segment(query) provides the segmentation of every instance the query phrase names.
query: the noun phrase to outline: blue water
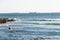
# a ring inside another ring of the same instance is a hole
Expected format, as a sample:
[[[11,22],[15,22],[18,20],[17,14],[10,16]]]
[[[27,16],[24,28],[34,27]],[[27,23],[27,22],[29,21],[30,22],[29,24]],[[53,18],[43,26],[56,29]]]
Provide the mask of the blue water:
[[[32,13],[13,13],[5,14],[7,13],[3,14],[0,14],[0,17],[3,18],[16,18],[18,21],[4,24],[0,24],[0,40],[30,40],[34,37],[44,37],[42,38],[50,37],[54,37],[59,38],[60,36],[60,25],[42,25],[42,23],[47,22],[52,22],[50,21],[46,21],[46,19],[60,19],[60,14],[58,13],[34,13],[36,14]],[[10,27],[14,29],[11,33],[8,29],[8,27]],[[53,21],[56,22],[60,22],[60,21]],[[41,23],[41,24],[38,23],[42,22]]]

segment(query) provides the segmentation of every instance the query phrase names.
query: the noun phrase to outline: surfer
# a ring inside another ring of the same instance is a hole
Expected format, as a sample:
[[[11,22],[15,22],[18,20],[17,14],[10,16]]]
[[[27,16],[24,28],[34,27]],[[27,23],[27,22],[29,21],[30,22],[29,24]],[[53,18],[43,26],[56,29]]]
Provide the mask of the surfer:
[[[9,31],[11,29],[9,26]]]
[[[14,28],[10,27],[8,27],[9,32],[15,32]]]
[[[9,29],[8,27],[9,31],[13,31],[13,30],[10,26]]]

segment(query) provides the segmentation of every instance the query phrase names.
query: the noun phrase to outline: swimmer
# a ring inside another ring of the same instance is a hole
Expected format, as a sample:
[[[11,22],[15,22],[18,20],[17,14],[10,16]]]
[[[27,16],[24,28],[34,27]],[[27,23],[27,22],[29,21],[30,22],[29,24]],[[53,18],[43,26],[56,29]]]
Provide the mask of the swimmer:
[[[9,26],[9,31],[11,29]]]
[[[9,31],[13,31],[13,30],[10,26],[9,29],[8,27]]]

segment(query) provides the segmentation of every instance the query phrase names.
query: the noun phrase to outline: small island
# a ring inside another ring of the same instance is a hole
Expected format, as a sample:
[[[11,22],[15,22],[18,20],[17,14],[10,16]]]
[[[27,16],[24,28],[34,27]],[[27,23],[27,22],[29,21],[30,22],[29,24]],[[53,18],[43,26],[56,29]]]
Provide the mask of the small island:
[[[7,18],[0,18],[0,24],[6,23],[9,22],[15,21],[15,19]]]

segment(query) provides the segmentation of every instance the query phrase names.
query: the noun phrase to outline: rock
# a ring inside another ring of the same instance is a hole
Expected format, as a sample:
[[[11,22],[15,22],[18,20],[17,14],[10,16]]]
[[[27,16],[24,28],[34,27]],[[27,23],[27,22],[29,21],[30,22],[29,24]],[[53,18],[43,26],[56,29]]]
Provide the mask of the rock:
[[[16,21],[14,19],[10,19],[6,20],[9,22]]]
[[[4,18],[0,18],[0,24],[8,22],[16,21],[14,19]]]

